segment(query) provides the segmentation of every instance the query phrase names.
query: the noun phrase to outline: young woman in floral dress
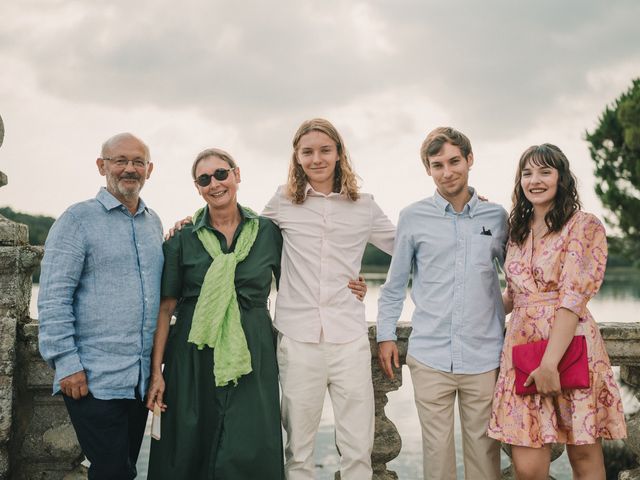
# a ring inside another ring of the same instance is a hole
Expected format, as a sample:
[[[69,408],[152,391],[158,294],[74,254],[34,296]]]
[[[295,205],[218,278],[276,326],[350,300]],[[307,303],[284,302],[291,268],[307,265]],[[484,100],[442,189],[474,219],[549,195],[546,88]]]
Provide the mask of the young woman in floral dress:
[[[512,312],[506,335],[488,432],[489,436],[512,446],[512,457],[517,479],[548,479],[551,443],[565,443],[575,479],[605,479],[601,439],[618,439],[626,436],[623,407],[605,347],[597,325],[587,308],[587,301],[596,294],[604,277],[607,255],[606,235],[603,225],[594,215],[581,211],[574,177],[570,170],[567,158],[558,147],[550,144],[529,147],[519,161],[513,197],[514,206],[510,215],[510,235],[505,264],[507,283],[504,299],[506,313]],[[590,387],[582,389],[561,390],[557,365],[575,335],[585,335],[587,345]],[[550,340],[539,367],[532,372],[524,385],[535,383],[538,394],[517,395],[515,391],[515,373],[512,361],[512,348],[517,345],[543,340]]]

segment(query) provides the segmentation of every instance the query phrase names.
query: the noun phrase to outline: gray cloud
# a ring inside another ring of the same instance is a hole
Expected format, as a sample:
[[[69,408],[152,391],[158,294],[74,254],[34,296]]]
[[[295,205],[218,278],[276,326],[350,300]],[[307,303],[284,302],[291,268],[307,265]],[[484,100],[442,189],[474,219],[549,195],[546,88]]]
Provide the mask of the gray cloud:
[[[486,125],[481,134],[514,133],[535,123],[559,97],[577,95],[589,88],[588,74],[590,70],[604,69],[630,58],[638,60],[640,4],[632,0],[613,2],[512,2],[504,1],[470,2],[433,2],[415,1],[348,4],[341,2],[223,2],[167,1],[121,2],[92,3],[60,0],[55,7],[21,22],[21,11],[15,12],[19,19],[0,38],[1,47],[31,61],[42,89],[70,101],[106,104],[121,108],[155,105],[164,108],[195,108],[211,120],[223,119],[254,132],[263,131],[265,121],[275,117],[286,123],[312,112],[335,108],[351,100],[395,89],[407,89],[453,111],[460,122]],[[36,2],[31,9],[44,8]]]
[[[404,204],[434,190],[419,161],[417,150],[426,132],[438,124],[453,124],[467,133],[473,141],[477,161],[471,181],[490,197],[507,205],[515,160],[527,145],[551,140],[566,149],[584,188],[587,209],[598,210],[591,165],[581,134],[593,125],[600,111],[640,74],[639,30],[640,4],[635,0],[608,2],[585,0],[518,2],[503,0],[438,2],[421,0],[342,2],[337,0],[264,2],[254,1],[157,0],[94,2],[79,0],[24,0],[0,3],[0,99],[8,134],[0,154],[0,165],[10,181],[0,194],[21,208],[58,214],[71,202],[93,194],[99,181],[93,164],[100,142],[117,131],[132,130],[150,143],[157,167],[144,195],[171,223],[199,204],[187,171],[194,154],[206,146],[221,146],[235,154],[243,167],[243,200],[259,209],[285,177],[291,138],[298,123],[312,116],[330,117],[346,139],[366,189],[373,192],[393,217]],[[55,162],[55,182],[49,168]]]

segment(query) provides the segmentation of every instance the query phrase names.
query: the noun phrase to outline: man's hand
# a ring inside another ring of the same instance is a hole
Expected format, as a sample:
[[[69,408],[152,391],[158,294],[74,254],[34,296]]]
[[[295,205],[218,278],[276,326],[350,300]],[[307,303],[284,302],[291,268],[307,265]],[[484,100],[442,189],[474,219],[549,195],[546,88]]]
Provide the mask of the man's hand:
[[[367,291],[367,285],[363,276],[361,275],[355,280],[349,280],[348,287],[358,300],[362,301],[366,295]]]
[[[163,403],[163,396],[165,389],[165,382],[162,373],[157,374],[152,374],[151,376],[150,385],[148,390],[147,395],[146,405],[149,410],[153,412],[155,404],[157,404],[162,412],[166,411],[167,405]]]
[[[170,228],[166,235],[165,236],[165,240],[167,240],[171,238],[175,235],[175,232],[181,230],[183,226],[188,224],[192,222],[192,216],[188,216],[183,219],[178,221],[174,224],[174,227]]]
[[[60,388],[63,394],[76,400],[78,400],[88,395],[89,391],[85,371],[83,370],[66,377],[60,380]]]
[[[399,359],[399,355],[396,343],[395,341],[384,341],[379,343],[378,344],[378,359],[381,367],[384,372],[390,379],[394,379],[394,375],[392,367],[392,359],[394,368],[400,368]]]

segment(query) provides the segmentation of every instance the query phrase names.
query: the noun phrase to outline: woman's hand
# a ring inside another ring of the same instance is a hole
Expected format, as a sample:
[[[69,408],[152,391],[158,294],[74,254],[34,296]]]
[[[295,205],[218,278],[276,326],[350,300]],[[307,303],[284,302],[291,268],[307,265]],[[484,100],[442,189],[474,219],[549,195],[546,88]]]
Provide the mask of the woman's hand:
[[[146,406],[149,410],[153,412],[155,404],[157,404],[162,412],[166,411],[167,405],[163,403],[163,396],[165,389],[165,382],[162,373],[151,374],[150,385],[147,394]]]
[[[506,315],[510,314],[513,310],[513,298],[510,296],[508,288],[506,286],[502,294],[502,298],[504,310],[505,315]]]
[[[361,275],[355,280],[349,280],[348,287],[358,300],[362,301],[366,295],[367,291],[367,285],[363,276]]]
[[[544,396],[556,396],[561,394],[561,388],[559,372],[558,372],[557,367],[549,366],[541,363],[541,365],[531,373],[525,382],[525,386],[528,386],[535,382],[538,393]]]

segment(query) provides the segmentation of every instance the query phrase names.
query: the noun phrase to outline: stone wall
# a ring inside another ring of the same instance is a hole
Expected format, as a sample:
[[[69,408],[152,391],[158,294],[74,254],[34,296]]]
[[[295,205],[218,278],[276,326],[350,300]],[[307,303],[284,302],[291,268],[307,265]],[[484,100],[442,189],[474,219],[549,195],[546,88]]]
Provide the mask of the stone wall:
[[[43,361],[38,353],[37,322],[29,318],[29,306],[31,291],[31,275],[41,258],[42,248],[28,245],[28,231],[26,226],[14,223],[0,216],[0,479],[60,479],[77,466],[81,459],[81,452],[61,398],[51,396],[52,371]]]
[[[38,324],[29,317],[29,306],[32,286],[31,277],[43,254],[43,248],[28,245],[28,227],[13,222],[0,215],[0,480],[33,480],[40,479],[55,480],[72,477],[74,471],[83,458],[62,399],[51,395],[53,372],[40,357],[38,350]],[[0,188],[8,183],[6,175],[0,171]],[[0,116],[0,146],[4,135],[4,127]]]

